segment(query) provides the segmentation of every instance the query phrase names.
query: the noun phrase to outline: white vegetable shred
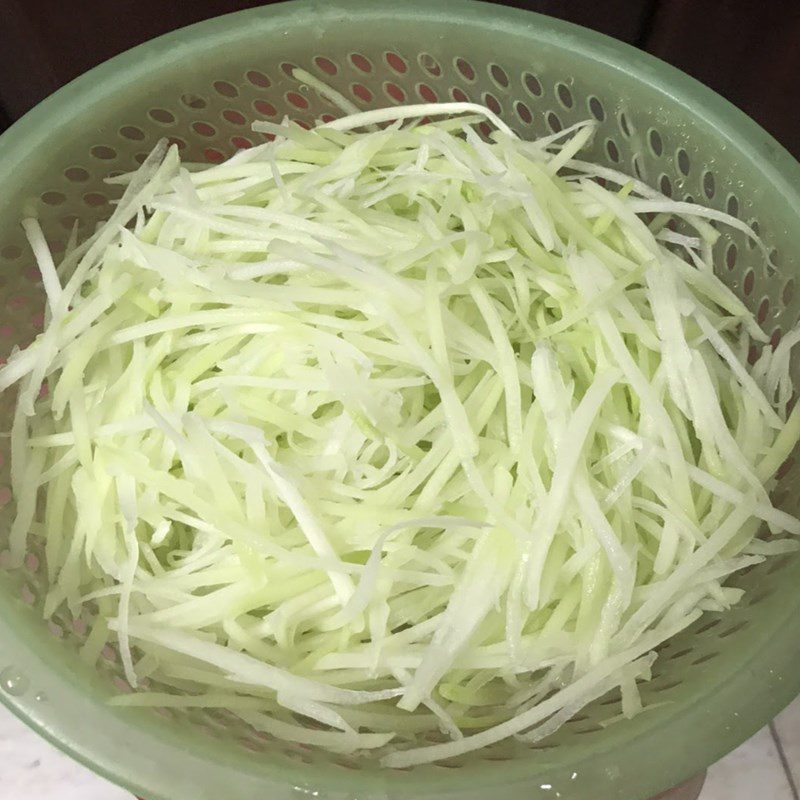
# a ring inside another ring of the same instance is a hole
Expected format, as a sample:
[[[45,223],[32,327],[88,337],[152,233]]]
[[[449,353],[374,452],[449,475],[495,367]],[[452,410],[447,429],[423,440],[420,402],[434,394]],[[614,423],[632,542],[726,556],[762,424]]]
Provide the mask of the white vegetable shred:
[[[793,548],[800,522],[772,506],[770,492],[800,433],[789,373],[795,331],[750,367],[746,348],[767,340],[750,311],[714,274],[710,256],[717,225],[729,225],[758,240],[746,225],[724,214],[669,199],[627,176],[578,160],[594,129],[588,122],[536,141],[522,141],[490,111],[469,103],[445,103],[359,112],[308,131],[291,122],[255,124],[275,139],[201,171],[181,166],[176,151],[160,145],[137,173],[113,180],[127,188],[112,217],[56,267],[37,221],[23,224],[41,271],[47,302],[46,330],[0,370],[0,390],[18,384],[18,405],[11,436],[17,514],[9,542],[14,560],[42,547],[50,583],[45,611],[95,615],[83,656],[93,661],[107,642],[115,643],[132,692],[114,700],[122,705],[224,708],[274,737],[340,752],[372,752],[391,768],[448,759],[514,736],[531,743],[549,735],[592,700],[617,689],[627,717],[642,709],[636,682],[648,679],[657,647],[709,611],[722,611],[742,596],[725,582],[737,570]],[[474,128],[487,120],[495,129],[486,140]]]

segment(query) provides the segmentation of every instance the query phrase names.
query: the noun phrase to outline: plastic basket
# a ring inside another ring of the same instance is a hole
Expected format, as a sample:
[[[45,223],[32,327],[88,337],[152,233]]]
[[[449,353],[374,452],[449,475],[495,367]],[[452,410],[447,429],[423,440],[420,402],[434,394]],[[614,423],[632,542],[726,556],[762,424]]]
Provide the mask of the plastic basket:
[[[293,65],[309,70],[365,108],[409,102],[471,99],[493,108],[524,137],[534,137],[592,116],[600,123],[590,158],[634,173],[673,197],[690,197],[738,216],[759,229],[779,268],[772,275],[740,234],[725,230],[715,249],[722,277],[746,301],[775,341],[800,317],[800,292],[794,292],[800,254],[800,167],[760,127],[708,89],[657,60],[597,34],[533,14],[480,3],[420,0],[395,3],[340,1],[282,4],[216,19],[159,38],[102,65],[49,98],[0,138],[0,355],[29,342],[42,324],[43,293],[19,225],[22,215],[37,214],[50,241],[62,248],[75,218],[84,233],[107,214],[114,195],[102,178],[135,167],[160,136],[171,137],[188,161],[217,160],[262,139],[248,130],[252,120],[288,115],[306,124],[337,111],[291,77]],[[635,719],[604,728],[599,723],[615,712],[601,699],[549,739],[532,747],[507,742],[446,764],[399,771],[266,739],[220,711],[163,712],[112,708],[105,701],[123,685],[116,652],[108,646],[94,665],[80,658],[90,619],[43,621],[38,606],[46,576],[39,553],[29,552],[24,569],[10,571],[3,543],[13,511],[6,438],[0,446],[0,697],[22,718],[68,752],[101,773],[151,800],[288,800],[306,796],[337,800],[417,800],[450,797],[462,800],[641,800],[694,774],[745,739],[794,697],[800,687],[800,557],[775,558],[735,579],[748,590],[742,604],[723,616],[710,614],[663,647],[643,700],[657,706]],[[797,469],[788,465],[776,493],[775,503],[793,514],[798,512]],[[0,412],[8,429],[13,397],[0,397]]]

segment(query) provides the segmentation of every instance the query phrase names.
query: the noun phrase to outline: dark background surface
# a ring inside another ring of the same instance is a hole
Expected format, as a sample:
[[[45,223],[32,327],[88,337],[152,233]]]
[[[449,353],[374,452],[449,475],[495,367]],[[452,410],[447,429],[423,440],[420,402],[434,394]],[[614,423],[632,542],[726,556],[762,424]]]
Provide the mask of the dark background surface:
[[[511,0],[505,4],[538,11],[592,28],[645,49],[696,77],[743,109],[781,141],[796,157],[800,157],[800,0]],[[265,4],[260,0],[189,0],[183,4],[154,0],[82,0],[78,4],[59,0],[0,0],[0,129],[68,81],[114,55],[159,34],[212,16]]]

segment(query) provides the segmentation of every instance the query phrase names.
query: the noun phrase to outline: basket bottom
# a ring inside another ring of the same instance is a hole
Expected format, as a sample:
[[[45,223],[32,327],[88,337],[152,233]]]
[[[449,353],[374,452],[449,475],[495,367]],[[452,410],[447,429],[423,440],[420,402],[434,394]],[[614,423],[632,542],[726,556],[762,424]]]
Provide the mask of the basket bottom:
[[[698,800],[706,779],[706,772],[704,771],[679,786],[662,793],[651,800]]]
[[[706,772],[704,771],[682,784],[658,795],[650,800],[698,800],[706,779]],[[147,800],[144,798],[138,797],[134,800]]]

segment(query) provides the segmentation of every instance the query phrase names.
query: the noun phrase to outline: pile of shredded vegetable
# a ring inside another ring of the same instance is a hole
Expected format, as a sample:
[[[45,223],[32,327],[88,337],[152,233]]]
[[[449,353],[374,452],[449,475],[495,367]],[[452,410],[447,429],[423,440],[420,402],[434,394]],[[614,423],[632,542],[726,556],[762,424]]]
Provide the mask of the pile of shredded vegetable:
[[[735,217],[667,198],[629,177],[578,159],[594,130],[588,122],[535,141],[522,141],[488,110],[466,103],[361,112],[307,131],[293,123],[255,125],[277,138],[203,170],[182,168],[175,150],[159,146],[136,174],[111,180],[127,187],[111,219],[55,266],[37,221],[24,223],[48,296],[45,332],[0,370],[0,390],[20,383],[12,436],[12,483],[17,506],[10,551],[17,562],[40,541],[50,584],[44,612],[95,613],[82,655],[93,662],[108,641],[117,645],[132,692],[114,700],[123,705],[227,708],[254,728],[278,738],[341,752],[373,752],[392,768],[443,760],[513,736],[530,743],[549,735],[593,699],[619,688],[625,717],[641,710],[637,682],[648,678],[657,647],[709,610],[724,610],[743,594],[724,583],[737,570],[794,548],[800,524],[769,502],[775,474],[800,437],[800,413],[785,414],[792,392],[788,363],[797,330],[748,366],[748,345],[767,339],[743,304],[712,272],[713,221],[755,235]],[[496,128],[487,142],[473,128],[487,117]]]

